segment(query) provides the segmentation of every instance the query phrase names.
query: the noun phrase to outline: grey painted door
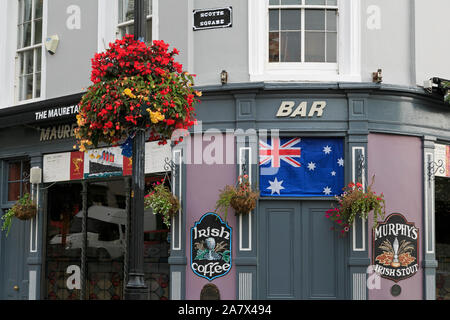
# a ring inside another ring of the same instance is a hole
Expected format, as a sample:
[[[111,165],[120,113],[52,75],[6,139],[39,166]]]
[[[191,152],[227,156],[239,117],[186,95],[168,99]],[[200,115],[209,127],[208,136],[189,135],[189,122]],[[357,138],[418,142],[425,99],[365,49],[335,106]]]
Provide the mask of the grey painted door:
[[[29,222],[21,221],[17,219],[13,219],[10,231],[8,237],[2,231],[1,248],[0,271],[1,269],[0,298],[2,300],[24,300],[28,299],[28,282],[26,272],[26,258],[29,246]]]
[[[325,211],[330,208],[331,202],[327,201],[261,201],[259,209],[259,258],[258,287],[259,299],[346,299],[346,248],[349,237],[341,238],[336,231],[330,230],[332,224],[325,216]]]

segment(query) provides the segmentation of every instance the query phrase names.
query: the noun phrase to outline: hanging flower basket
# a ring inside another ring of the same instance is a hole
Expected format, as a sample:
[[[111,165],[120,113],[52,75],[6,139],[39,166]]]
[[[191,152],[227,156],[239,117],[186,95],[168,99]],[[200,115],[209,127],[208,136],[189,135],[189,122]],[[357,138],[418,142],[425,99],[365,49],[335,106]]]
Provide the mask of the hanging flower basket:
[[[178,129],[187,129],[196,123],[194,105],[201,93],[193,89],[193,75],[182,70],[182,65],[174,60],[174,56],[179,53],[177,49],[168,52],[169,45],[161,41],[153,41],[153,46],[147,46],[143,41],[134,40],[133,35],[126,35],[123,39],[115,40],[104,53],[96,53],[92,61],[91,85],[81,100],[77,117],[77,127],[75,132],[80,151],[84,151],[88,148],[96,147],[101,143],[116,145],[128,137],[135,131],[139,129],[149,130],[150,136],[149,141],[159,140],[161,144],[165,144],[167,140],[172,138],[173,132]],[[181,134],[174,144],[182,140]]]
[[[353,223],[356,216],[366,219],[371,211],[373,214],[373,228],[376,228],[378,221],[383,219],[385,214],[385,202],[383,192],[379,196],[371,189],[374,182],[374,175],[371,183],[365,192],[361,183],[356,183],[351,182],[347,186],[343,188],[343,192],[340,196],[336,196],[336,200],[338,201],[338,207],[328,210],[324,216],[337,224],[342,235],[346,234],[350,229],[350,227]]]
[[[3,222],[1,231],[6,231],[8,236],[12,222],[12,218],[16,217],[21,220],[29,220],[36,216],[37,211],[37,207],[32,200],[30,194],[26,193],[23,197],[19,198],[18,200],[1,218]]]
[[[226,220],[228,213],[228,208],[231,207],[235,210],[235,215],[244,215],[249,213],[256,208],[256,204],[259,197],[259,192],[252,189],[250,183],[248,179],[248,175],[238,176],[238,181],[236,186],[230,186],[228,185],[222,190],[216,203],[216,211],[223,211],[225,220]]]
[[[178,212],[180,208],[180,203],[177,197],[162,183],[158,183],[154,185],[153,190],[144,197],[144,209],[153,209],[153,214],[161,214],[163,217],[163,221],[170,229],[171,222],[171,218],[175,216]]]
[[[444,101],[448,103],[449,105],[450,103],[450,81],[444,81],[443,83],[443,87],[448,90],[444,96]]]

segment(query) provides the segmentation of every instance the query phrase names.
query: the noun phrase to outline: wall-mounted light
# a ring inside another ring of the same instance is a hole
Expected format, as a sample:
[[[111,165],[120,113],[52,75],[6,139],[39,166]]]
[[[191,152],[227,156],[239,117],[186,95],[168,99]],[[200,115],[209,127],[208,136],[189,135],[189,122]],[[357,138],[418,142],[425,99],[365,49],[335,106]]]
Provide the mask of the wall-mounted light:
[[[39,167],[32,167],[30,170],[30,183],[33,184],[38,184],[42,183],[42,169]]]
[[[59,43],[59,39],[58,35],[54,35],[47,37],[47,39],[45,41],[45,46],[47,50],[51,55],[55,54]]]
[[[444,95],[444,97],[450,94],[450,80],[437,77],[433,77],[428,80],[424,81],[424,85],[423,86],[426,91],[432,95],[433,91],[437,92],[440,94]]]
[[[376,83],[381,83],[382,81],[382,69],[378,69],[377,72],[372,73],[373,82]]]
[[[221,84],[223,85],[227,83],[228,81],[228,75],[227,71],[223,70],[222,71],[220,74]]]

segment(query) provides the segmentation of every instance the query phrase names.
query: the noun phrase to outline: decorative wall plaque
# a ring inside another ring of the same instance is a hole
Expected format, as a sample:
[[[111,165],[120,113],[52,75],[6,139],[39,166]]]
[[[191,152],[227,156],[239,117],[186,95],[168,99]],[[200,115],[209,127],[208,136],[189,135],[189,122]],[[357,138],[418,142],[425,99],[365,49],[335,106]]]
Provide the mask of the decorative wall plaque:
[[[232,26],[232,7],[224,7],[226,8],[204,9],[198,9],[193,11],[193,30],[195,31],[208,29],[221,28],[227,28]]]
[[[191,229],[191,268],[195,274],[211,281],[216,278],[226,275],[231,268],[232,263],[231,259],[232,229],[227,223],[222,220],[220,216],[215,213],[206,213],[201,218]]]
[[[388,216],[384,222],[380,223],[373,232],[373,248],[372,252],[375,271],[382,277],[397,282],[410,277],[417,273],[419,266],[418,262],[419,258],[418,254],[419,234],[419,229],[415,227],[414,223],[408,222],[402,214],[398,213],[393,213]]]

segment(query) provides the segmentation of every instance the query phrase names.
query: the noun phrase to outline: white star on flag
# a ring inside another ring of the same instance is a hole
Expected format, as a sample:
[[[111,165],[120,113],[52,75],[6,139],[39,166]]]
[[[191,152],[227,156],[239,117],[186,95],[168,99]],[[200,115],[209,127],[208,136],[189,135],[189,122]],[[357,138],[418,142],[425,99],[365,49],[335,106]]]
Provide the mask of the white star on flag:
[[[334,171],[332,171],[331,174],[332,176],[336,176],[336,172]]]
[[[343,158],[339,158],[337,162],[339,166],[344,166],[344,162]]]
[[[331,193],[331,188],[329,188],[328,186],[323,189],[323,193],[326,195],[330,195]]]
[[[308,169],[311,171],[314,171],[316,167],[316,164],[312,162],[311,161],[308,165]]]
[[[270,186],[268,187],[266,188],[270,190],[271,190],[271,194],[278,193],[278,195],[280,195],[280,191],[285,188],[282,186],[280,185],[284,182],[282,181],[284,180],[278,181],[276,177],[274,181],[269,181]]]
[[[326,154],[330,154],[332,150],[331,147],[329,147],[328,145],[323,148],[323,152]]]

